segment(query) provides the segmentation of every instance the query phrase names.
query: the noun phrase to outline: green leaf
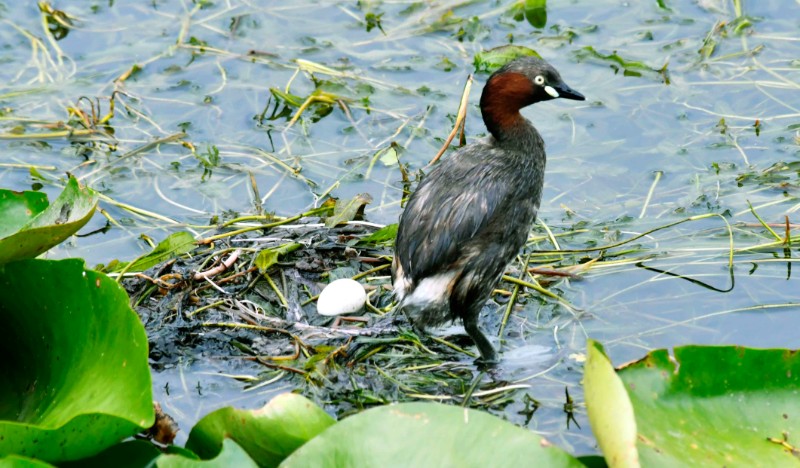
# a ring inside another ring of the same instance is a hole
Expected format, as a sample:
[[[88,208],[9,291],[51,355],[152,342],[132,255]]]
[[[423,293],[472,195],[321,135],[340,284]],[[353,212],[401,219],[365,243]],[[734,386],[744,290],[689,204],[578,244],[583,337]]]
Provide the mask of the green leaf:
[[[396,144],[392,144],[384,150],[382,152],[379,158],[382,163],[386,166],[396,166],[399,162],[398,153]]]
[[[185,447],[207,460],[216,457],[222,448],[224,438],[230,438],[236,442],[261,466],[276,466],[299,447],[334,423],[333,419],[320,408],[304,397],[289,392],[275,397],[265,406],[258,410],[241,410],[228,407],[212,412],[197,423],[191,431]]]
[[[240,468],[258,467],[259,465],[251,458],[250,458],[245,450],[230,439],[225,439],[222,443],[222,448],[218,456],[210,460],[204,461],[192,459],[178,454],[161,455],[155,462],[156,467],[161,468],[208,468],[215,467],[224,468],[233,467]]]
[[[55,466],[45,462],[31,458],[14,455],[9,455],[9,456],[0,458],[0,468],[48,468]]]
[[[279,256],[292,252],[302,247],[302,244],[293,242],[279,246],[261,250],[258,254],[255,260],[255,264],[261,273],[265,272],[278,261]]]
[[[367,204],[372,203],[372,198],[369,194],[365,193],[354,196],[356,197],[345,201],[337,200],[334,208],[334,212],[332,216],[326,219],[325,224],[326,227],[331,228],[343,223],[353,220],[359,212]]]
[[[17,231],[31,219],[46,209],[49,204],[46,194],[39,192],[28,191],[22,192],[16,192],[8,190],[0,190],[0,220],[0,239],[4,238]]]
[[[69,462],[59,464],[60,468],[105,467],[144,467],[148,466],[157,458],[162,455],[161,451],[151,442],[143,440],[132,440],[117,444],[91,457]]]
[[[85,269],[82,260],[69,259],[60,261],[26,260],[0,265],[0,321],[7,330],[14,330],[0,341],[0,376],[0,457],[15,454],[53,462],[78,459],[90,456],[152,425],[154,417],[146,335],[137,315],[129,307],[127,295],[119,285],[101,273]]]
[[[525,18],[533,27],[541,29],[545,27],[547,22],[546,0],[525,0],[524,9]]]
[[[192,452],[184,448],[172,445],[166,446],[166,454],[152,442],[145,440],[129,440],[113,446],[94,456],[74,461],[59,464],[59,468],[107,467],[126,468],[173,466],[211,467],[218,466],[257,466],[247,455],[244,451],[233,442],[226,439],[224,449],[216,459],[208,461],[202,461]]]
[[[375,14],[374,12],[369,12],[365,14],[366,31],[368,32],[377,27],[384,35],[386,34],[382,26],[381,21],[384,13]]]
[[[631,403],[624,386],[604,352],[602,345],[590,339],[587,344],[587,357],[584,373],[584,391],[590,425],[609,466],[636,466],[638,462],[638,453],[636,449],[636,423]]]
[[[360,239],[358,243],[361,244],[377,244],[385,242],[394,241],[397,235],[398,225],[399,224],[395,223],[386,226],[376,231],[371,234]]]
[[[719,44],[720,34],[724,29],[725,23],[721,22],[717,22],[706,35],[698,52],[701,56],[702,59],[709,59],[714,53]]]
[[[118,271],[124,269],[127,271],[136,272],[146,270],[178,256],[191,252],[196,248],[195,240],[191,233],[180,231],[172,234],[157,244],[157,246],[149,253],[133,261],[129,267],[127,263],[118,264],[114,271]]]
[[[796,418],[797,391],[800,386],[800,354],[789,350],[724,347],[685,346],[674,349],[674,358],[665,350],[653,351],[641,360],[626,366],[617,372],[633,407],[636,423],[636,446],[641,466],[786,466],[798,464],[796,434],[800,433],[800,419]],[[611,404],[620,397],[616,389],[609,393],[599,392],[591,403],[587,397],[587,406]],[[593,429],[600,440],[600,431],[620,431],[618,423],[611,421],[603,430],[592,423]],[[612,415],[609,410],[608,416],[618,421],[619,415]]]
[[[622,70],[624,76],[631,76],[640,77],[644,75],[648,75],[654,77],[658,77],[668,85],[670,80],[666,64],[659,69],[650,66],[640,61],[635,61],[626,59],[619,55],[616,51],[609,54],[603,54],[599,52],[591,46],[587,46],[575,51],[574,55],[578,61],[596,61],[608,63],[615,72]]]
[[[288,105],[294,107],[301,107],[305,99],[299,96],[285,92],[284,92],[277,88],[271,87],[270,90],[271,94],[278,99],[284,102]]]
[[[434,403],[403,403],[374,408],[347,418],[328,429],[293,453],[282,465],[286,467],[326,466],[447,466],[470,467],[505,466],[546,466],[551,467],[582,466],[575,458],[528,430],[518,427],[495,416],[480,411]]]
[[[527,47],[514,45],[505,45],[476,53],[473,62],[476,73],[493,73],[504,65],[511,61],[520,57],[528,56],[541,57],[536,51]]]
[[[0,264],[20,259],[36,257],[74,234],[90,220],[95,210],[98,198],[95,192],[81,185],[71,175],[64,190],[50,207],[44,208],[46,201],[39,194],[33,195],[28,192],[21,194],[6,190],[0,190],[0,258]]]

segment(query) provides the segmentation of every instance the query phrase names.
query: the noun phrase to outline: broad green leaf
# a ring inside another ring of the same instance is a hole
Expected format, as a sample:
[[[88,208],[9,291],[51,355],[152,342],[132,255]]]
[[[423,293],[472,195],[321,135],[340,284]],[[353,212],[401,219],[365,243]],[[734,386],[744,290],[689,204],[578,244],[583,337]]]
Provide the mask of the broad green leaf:
[[[42,461],[31,458],[13,455],[10,455],[6,457],[0,458],[0,468],[46,468],[54,466]]]
[[[132,440],[117,444],[91,457],[65,463],[59,463],[60,468],[104,467],[113,467],[117,468],[128,467],[144,467],[148,466],[163,453],[151,442],[144,440]]]
[[[369,235],[364,237],[359,240],[359,244],[375,244],[392,241],[397,237],[398,224],[394,223],[386,226],[376,231]]]
[[[777,349],[765,350],[736,347],[711,347],[687,346],[674,349],[674,361],[665,350],[654,351],[642,360],[623,369],[620,374],[633,403],[639,429],[639,453],[644,466],[675,466],[675,462],[687,465],[768,466],[798,465],[798,456],[783,445],[784,440],[790,446],[797,447],[794,434],[800,434],[800,419],[794,417],[798,408],[798,390],[800,386],[800,355],[795,352]]]
[[[275,396],[266,406],[258,410],[241,410],[228,407],[215,411],[204,417],[192,429],[185,447],[207,460],[216,457],[222,448],[224,438],[230,438],[238,444],[261,466],[276,466],[287,456],[335,422],[330,416],[312,402],[302,396],[290,393]]]
[[[71,175],[64,190],[49,207],[42,209],[44,202],[38,195],[22,195],[27,200],[23,202],[30,210],[31,217],[22,225],[18,224],[25,213],[21,212],[19,203],[9,202],[0,204],[0,210],[7,209],[11,211],[11,217],[7,218],[4,212],[0,211],[0,232],[4,233],[0,241],[0,264],[20,259],[36,257],[74,234],[90,220],[95,210],[98,198],[94,191],[80,185]],[[7,195],[14,192],[2,191]]]
[[[637,431],[637,450],[642,466],[795,466],[799,464],[795,447],[794,434],[800,433],[800,419],[796,418],[800,380],[800,355],[793,351],[777,349],[754,349],[738,347],[717,347],[687,346],[674,349],[674,358],[665,350],[653,351],[644,358],[617,371],[634,409]],[[600,395],[586,406],[612,404],[620,397],[614,389],[608,402]],[[620,430],[612,424],[604,430]]]
[[[469,467],[507,466],[544,466],[551,467],[582,466],[575,458],[528,430],[516,426],[497,417],[480,411],[434,403],[403,403],[374,408],[347,418],[328,429],[304,445],[283,462],[284,467],[395,466],[436,466]]]
[[[475,68],[475,73],[493,73],[504,65],[511,61],[520,57],[528,56],[541,57],[537,52],[532,49],[523,46],[511,45],[505,45],[476,53],[473,63]]]
[[[94,454],[152,425],[154,417],[146,335],[137,315],[130,309],[127,295],[121,287],[103,274],[85,269],[82,260],[74,259],[55,261],[33,259],[0,265],[0,321],[5,329],[14,331],[0,341],[0,376],[0,457],[11,454],[26,456],[52,462],[80,459]]]
[[[196,248],[195,240],[191,233],[180,231],[172,234],[157,244],[157,246],[149,253],[133,261],[129,267],[127,263],[118,263],[112,271],[117,271],[124,270],[132,272],[144,271],[178,256],[191,252]]]
[[[601,455],[583,455],[576,458],[582,463],[585,468],[607,468],[609,465]]]
[[[281,255],[294,251],[302,247],[302,244],[292,242],[279,246],[261,250],[258,254],[255,260],[255,264],[261,273],[263,273],[276,263]]]
[[[327,218],[325,222],[326,227],[331,228],[345,222],[353,220],[361,209],[362,210],[365,205],[372,202],[372,197],[366,193],[362,193],[349,200],[337,200],[334,209],[333,215]]]
[[[31,219],[46,209],[49,203],[46,194],[32,191],[18,192],[2,189],[0,193],[0,222],[0,239],[8,236],[19,230],[23,226]]]
[[[222,466],[214,463],[224,457],[222,453],[216,460],[207,462],[200,462],[198,457],[192,452],[184,448],[173,445],[166,446],[166,453],[149,441],[138,439],[125,441],[111,447],[91,457],[69,462],[59,463],[60,468],[106,467],[123,468],[129,467],[133,468],[159,466],[173,466],[177,463],[189,464],[193,462],[204,464],[196,466]],[[244,453],[241,448],[235,447],[225,456],[229,457],[238,450]],[[248,457],[249,463],[254,463]],[[241,466],[237,464],[227,466]],[[228,445],[226,440],[226,450]]]
[[[533,27],[541,29],[545,27],[547,22],[546,0],[525,0],[524,8],[525,18]]]
[[[617,467],[638,466],[638,453],[636,447],[636,424],[631,403],[623,384],[604,352],[602,345],[590,339],[587,345],[587,357],[584,374],[584,391],[590,425],[609,466]]]
[[[244,450],[232,440],[227,438],[223,441],[222,451],[214,458],[206,461],[193,459],[177,454],[173,454],[161,455],[155,462],[156,467],[161,468],[210,468],[214,467],[225,468],[231,467],[242,468],[254,468],[259,466],[253,459],[249,457],[247,452]]]

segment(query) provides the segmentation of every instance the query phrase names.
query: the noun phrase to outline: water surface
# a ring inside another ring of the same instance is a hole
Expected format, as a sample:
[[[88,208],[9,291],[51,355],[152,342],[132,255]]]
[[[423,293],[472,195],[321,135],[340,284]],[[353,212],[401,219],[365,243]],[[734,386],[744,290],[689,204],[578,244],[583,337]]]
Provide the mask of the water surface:
[[[366,2],[228,1],[79,2],[54,5],[72,16],[73,27],[59,40],[43,32],[42,15],[32,2],[0,2],[0,186],[17,190],[40,189],[55,197],[68,171],[107,197],[101,206],[108,216],[96,215],[84,233],[112,224],[106,232],[73,238],[47,254],[49,258],[82,257],[92,264],[131,259],[149,250],[141,235],[158,240],[181,228],[205,235],[213,215],[255,211],[249,175],[254,175],[263,209],[287,217],[316,206],[330,194],[344,199],[366,191],[374,197],[366,219],[381,224],[395,223],[401,210],[402,176],[396,163],[373,158],[393,142],[400,146],[399,159],[412,175],[425,167],[449,132],[476,52],[511,42],[532,47],[559,69],[566,82],[587,96],[587,102],[551,101],[524,110],[546,139],[549,156],[544,197],[530,249],[584,249],[614,243],[694,215],[721,214],[657,231],[613,250],[580,272],[582,280],[559,280],[549,288],[575,307],[571,310],[550,299],[522,299],[505,331],[502,377],[531,385],[496,413],[538,431],[572,452],[595,451],[581,403],[581,360],[587,336],[604,342],[616,364],[640,357],[650,349],[694,343],[800,348],[795,248],[755,248],[776,240],[758,221],[749,206],[782,237],[785,218],[797,222],[800,109],[800,5],[787,0],[745,2],[740,13],[731,1],[590,1],[550,2],[544,29],[514,17],[514,1]],[[156,397],[178,418],[185,432],[204,413],[221,406],[256,407],[297,384],[288,378],[271,379],[259,367],[220,356],[199,355],[177,362],[155,376]],[[270,87],[303,98],[318,90],[343,101],[347,107],[314,105],[295,122]],[[114,95],[114,115],[97,133],[54,136],[47,133],[82,127],[72,107],[101,119]],[[476,74],[466,125],[468,140],[485,135],[477,105],[485,74]],[[562,414],[565,385],[578,404],[577,427]],[[601,256],[594,251],[546,258],[569,266]],[[247,393],[233,375],[261,375],[267,384]],[[530,421],[522,414],[526,394],[542,404]],[[728,221],[736,248],[732,277],[728,270]],[[496,331],[504,304],[485,319]],[[380,14],[380,27],[368,28],[365,17]],[[545,225],[558,236],[558,247],[547,241]]]

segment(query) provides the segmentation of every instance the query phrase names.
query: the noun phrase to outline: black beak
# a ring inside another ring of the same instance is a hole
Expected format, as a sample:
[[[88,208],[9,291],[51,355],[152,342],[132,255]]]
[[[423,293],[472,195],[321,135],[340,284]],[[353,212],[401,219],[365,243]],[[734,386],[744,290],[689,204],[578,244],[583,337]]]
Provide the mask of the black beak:
[[[561,82],[552,87],[558,92],[558,97],[567,99],[583,101],[585,98],[582,94],[574,90],[567,85],[563,82]]]

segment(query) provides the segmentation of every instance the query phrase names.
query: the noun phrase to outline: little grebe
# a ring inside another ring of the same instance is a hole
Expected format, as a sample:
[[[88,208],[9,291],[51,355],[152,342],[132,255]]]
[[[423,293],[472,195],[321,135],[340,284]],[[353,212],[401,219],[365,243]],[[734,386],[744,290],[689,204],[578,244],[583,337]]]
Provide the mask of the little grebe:
[[[539,208],[544,180],[546,157],[543,139],[533,125],[519,113],[520,109],[534,103],[559,98],[585,100],[584,96],[567,86],[554,68],[543,60],[525,56],[508,63],[491,76],[484,87],[480,102],[482,118],[492,136],[461,148],[437,165],[424,179],[410,197],[399,223],[393,267],[393,283],[399,307],[417,327],[438,326],[461,317],[466,331],[478,347],[483,362],[489,364],[498,360],[494,348],[478,326],[479,313],[508,264],[524,245]]]

